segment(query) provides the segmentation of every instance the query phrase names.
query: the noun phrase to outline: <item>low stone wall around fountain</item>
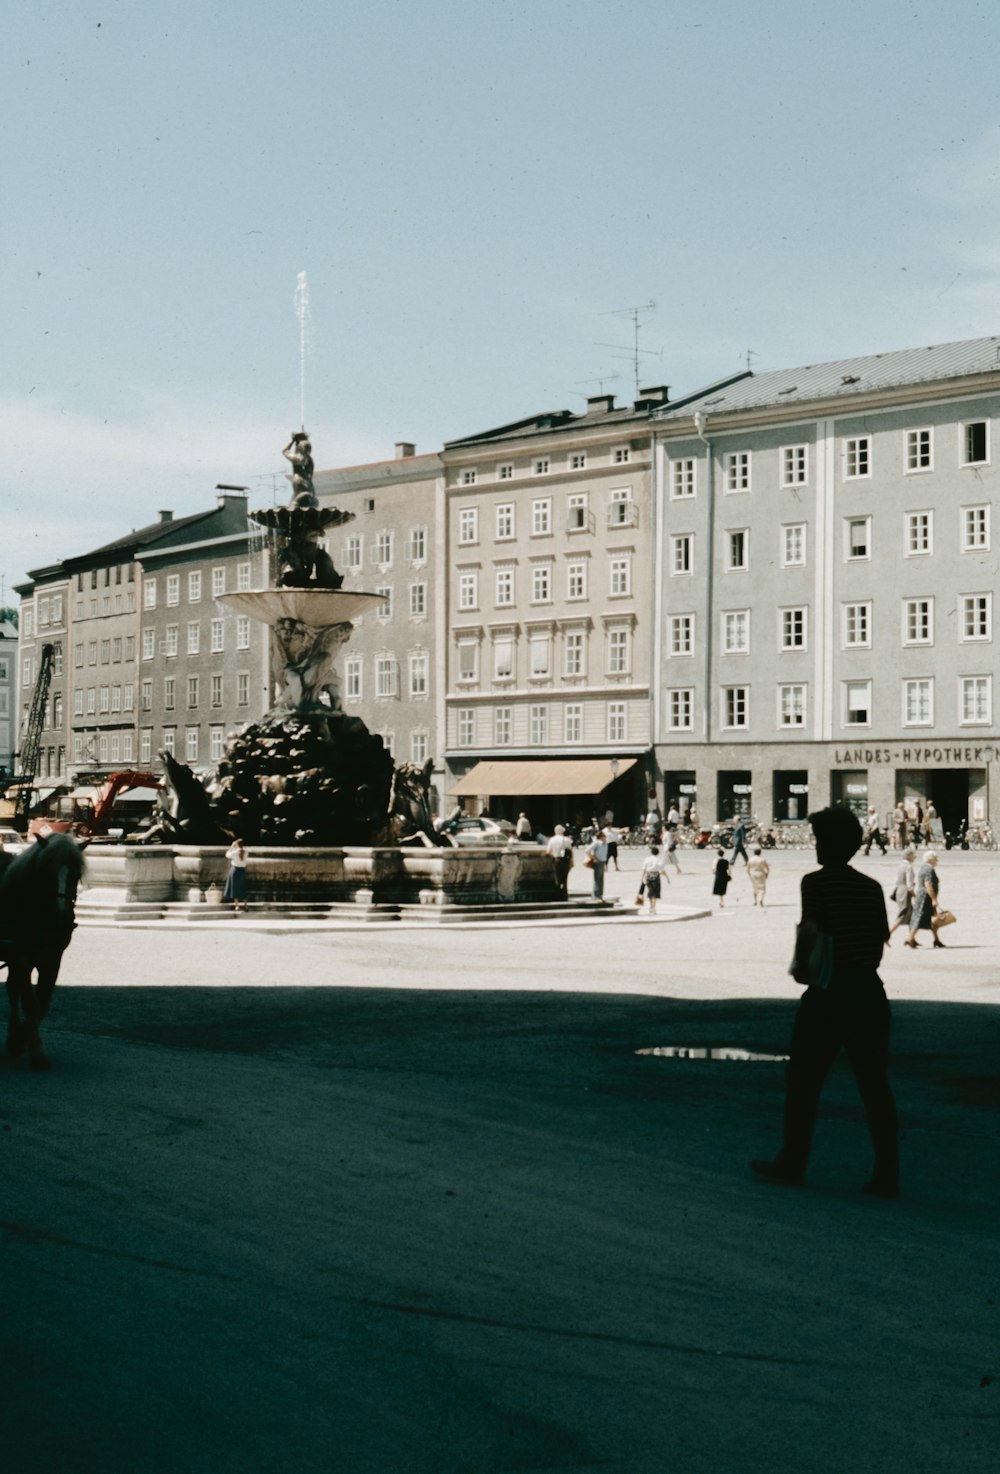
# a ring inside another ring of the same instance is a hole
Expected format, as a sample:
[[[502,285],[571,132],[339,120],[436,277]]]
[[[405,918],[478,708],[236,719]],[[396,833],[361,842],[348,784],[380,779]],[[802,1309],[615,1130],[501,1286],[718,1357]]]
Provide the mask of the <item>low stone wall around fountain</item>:
[[[551,857],[538,845],[480,846],[435,849],[411,847],[276,848],[256,846],[247,850],[248,898],[251,904],[268,903],[277,907],[347,903],[369,906],[422,905],[440,907],[552,902],[559,900]],[[119,914],[128,907],[201,901],[213,886],[221,897],[228,868],[224,847],[174,845],[142,846],[93,844],[87,849],[85,887],[79,899],[85,908],[107,908]]]

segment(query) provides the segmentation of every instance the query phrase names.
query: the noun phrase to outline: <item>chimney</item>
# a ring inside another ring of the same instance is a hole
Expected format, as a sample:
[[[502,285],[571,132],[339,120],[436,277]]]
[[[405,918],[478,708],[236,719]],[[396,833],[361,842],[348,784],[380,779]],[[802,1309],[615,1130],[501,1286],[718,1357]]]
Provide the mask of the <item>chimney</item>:
[[[586,416],[598,415],[612,412],[615,407],[615,394],[603,394],[596,396],[591,396],[587,398]]]
[[[159,510],[158,514],[159,522],[162,523],[169,523],[173,521],[173,510]]]
[[[395,443],[395,458],[398,460],[414,457],[416,453],[416,446],[414,442],[400,441]]]
[[[669,400],[669,386],[656,386],[638,389],[640,397],[635,403],[634,408],[638,411],[665,405]]]

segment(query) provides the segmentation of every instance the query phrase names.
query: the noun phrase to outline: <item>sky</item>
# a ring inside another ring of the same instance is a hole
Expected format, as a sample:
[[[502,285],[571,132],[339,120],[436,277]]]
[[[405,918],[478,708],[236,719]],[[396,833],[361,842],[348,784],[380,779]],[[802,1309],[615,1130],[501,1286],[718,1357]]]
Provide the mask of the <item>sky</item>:
[[[6,10],[0,82],[0,592],[40,568],[154,521],[161,508],[183,515],[213,506],[216,483],[246,484],[259,505],[286,498],[281,448],[305,418],[318,469],[390,458],[397,439],[422,449],[546,409],[578,409],[603,387],[629,403],[635,393],[632,308],[640,312],[641,381],[688,391],[750,362],[757,371],[1000,332],[1000,8],[991,0],[839,0],[836,5],[790,0],[442,0],[142,0],[17,0]],[[294,298],[301,271],[310,289],[304,357]]]

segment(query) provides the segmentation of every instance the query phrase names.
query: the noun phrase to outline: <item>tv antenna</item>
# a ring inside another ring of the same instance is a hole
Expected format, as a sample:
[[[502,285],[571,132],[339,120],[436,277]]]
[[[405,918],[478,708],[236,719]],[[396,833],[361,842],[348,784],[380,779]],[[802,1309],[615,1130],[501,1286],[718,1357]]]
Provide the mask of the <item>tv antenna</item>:
[[[663,349],[654,350],[640,348],[639,337],[642,324],[641,319],[656,310],[656,303],[651,300],[645,304],[623,309],[617,309],[601,314],[631,319],[633,327],[633,347],[617,354],[620,358],[633,364],[636,397],[638,398],[640,387],[640,358],[644,356],[651,357],[662,357]],[[620,350],[624,349],[626,345],[602,343],[597,346]]]
[[[621,377],[619,373],[614,373],[579,381],[574,381],[578,384],[598,386],[598,394],[603,395],[605,392],[605,385],[610,382],[617,382]],[[579,397],[589,397],[586,394]],[[579,391],[574,391],[575,394],[579,394]]]
[[[749,348],[745,351],[745,355],[748,373],[752,373],[752,359],[759,356],[758,351]]]

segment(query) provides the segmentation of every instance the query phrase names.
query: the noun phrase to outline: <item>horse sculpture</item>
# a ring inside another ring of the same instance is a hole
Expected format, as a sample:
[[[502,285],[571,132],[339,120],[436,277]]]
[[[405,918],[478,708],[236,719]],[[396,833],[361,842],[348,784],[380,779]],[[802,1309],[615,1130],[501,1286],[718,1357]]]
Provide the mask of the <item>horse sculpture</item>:
[[[55,833],[40,837],[15,859],[1,854],[0,885],[0,963],[6,964],[9,1011],[6,1054],[17,1059],[27,1050],[31,1070],[46,1070],[51,1066],[41,1043],[39,1028],[49,1009],[63,954],[70,941],[75,924],[75,900],[83,869],[82,847],[68,834]]]

